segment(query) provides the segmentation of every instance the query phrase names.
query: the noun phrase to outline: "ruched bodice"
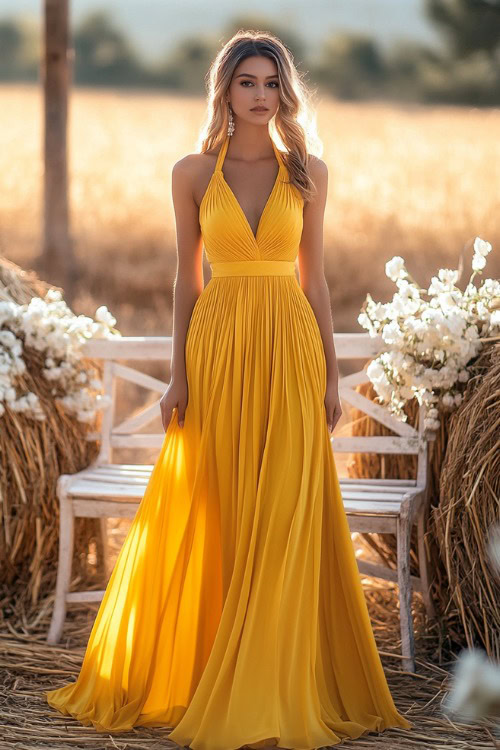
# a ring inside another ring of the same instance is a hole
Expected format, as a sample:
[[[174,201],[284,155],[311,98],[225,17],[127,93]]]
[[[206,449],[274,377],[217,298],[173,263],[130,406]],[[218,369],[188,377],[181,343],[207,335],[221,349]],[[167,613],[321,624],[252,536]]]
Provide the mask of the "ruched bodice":
[[[289,182],[289,174],[281,155],[273,140],[272,144],[278,163],[278,171],[274,184],[263,211],[255,236],[235,195],[225,179],[223,172],[223,165],[230,138],[226,136],[218,154],[215,168],[200,205],[199,216],[200,224],[208,261],[212,263],[221,261],[270,260],[296,261],[303,223],[303,198],[297,187]]]

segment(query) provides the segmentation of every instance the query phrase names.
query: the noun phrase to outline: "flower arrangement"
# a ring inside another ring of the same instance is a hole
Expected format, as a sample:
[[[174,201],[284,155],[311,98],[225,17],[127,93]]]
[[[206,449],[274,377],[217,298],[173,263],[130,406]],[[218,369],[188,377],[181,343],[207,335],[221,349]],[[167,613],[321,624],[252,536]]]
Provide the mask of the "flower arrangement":
[[[472,264],[472,274],[463,293],[456,285],[458,270],[442,269],[432,279],[428,289],[422,289],[407,271],[403,257],[395,256],[385,264],[386,275],[397,284],[398,290],[388,304],[376,303],[368,293],[357,320],[374,337],[381,335],[387,349],[368,364],[367,373],[377,393],[377,400],[388,406],[391,413],[402,421],[408,420],[402,408],[413,397],[427,406],[424,428],[433,432],[440,426],[439,411],[451,411],[461,403],[465,384],[469,378],[468,364],[478,353],[487,339],[500,336],[500,281],[488,278],[477,288],[473,282],[476,274],[481,273],[492,244],[476,236]]]
[[[108,406],[109,398],[101,393],[102,383],[96,375],[96,370],[89,371],[88,364],[84,369],[80,361],[82,357],[81,346],[88,338],[109,338],[122,335],[113,327],[116,321],[105,306],[98,307],[94,319],[83,315],[75,315],[62,298],[60,291],[52,289],[46,293],[45,298],[33,297],[28,304],[20,305],[10,301],[0,301],[0,417],[7,413],[6,408],[37,420],[46,420],[46,416],[37,394],[29,390],[18,394],[18,388],[23,388],[22,377],[28,368],[24,356],[28,347],[39,352],[43,358],[42,375],[51,385],[50,393],[66,410],[75,415],[78,421],[90,423],[95,419],[96,411]]]

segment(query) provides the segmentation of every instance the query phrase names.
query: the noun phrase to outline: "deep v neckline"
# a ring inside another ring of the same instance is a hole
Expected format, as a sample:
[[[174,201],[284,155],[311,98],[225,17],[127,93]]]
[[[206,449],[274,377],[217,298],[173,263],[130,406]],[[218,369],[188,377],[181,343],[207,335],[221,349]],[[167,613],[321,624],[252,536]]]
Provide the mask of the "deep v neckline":
[[[220,175],[223,183],[226,187],[242,218],[246,227],[254,242],[258,245],[258,239],[264,218],[273,196],[277,188],[283,164],[281,157],[273,140],[271,141],[278,165],[278,171],[272,188],[264,207],[258,222],[256,233],[254,234],[247,217],[242,208],[232,189],[226,180],[222,169],[229,143],[230,136],[226,134],[226,138],[219,152],[216,170]]]

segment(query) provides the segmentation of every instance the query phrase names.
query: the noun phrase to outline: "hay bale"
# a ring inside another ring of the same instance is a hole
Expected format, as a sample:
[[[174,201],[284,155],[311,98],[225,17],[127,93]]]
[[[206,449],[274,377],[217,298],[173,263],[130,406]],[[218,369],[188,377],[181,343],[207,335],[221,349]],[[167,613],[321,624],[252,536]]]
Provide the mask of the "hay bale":
[[[439,505],[432,509],[430,531],[438,546],[441,560],[447,577],[448,587],[441,603],[447,616],[459,621],[461,628],[460,646],[482,646],[490,658],[500,659],[500,582],[492,567],[487,548],[490,529],[500,520],[500,341],[483,351],[474,366],[474,375],[467,391],[465,401],[449,420],[447,451],[441,468]]]
[[[460,406],[454,412],[442,414],[435,440],[429,443],[430,512],[427,525],[426,544],[432,580],[432,594],[440,626],[437,633],[440,648],[445,647],[451,650],[480,642],[491,656],[500,656],[500,591],[498,583],[490,578],[486,547],[488,531],[492,523],[499,520],[500,470],[500,343],[486,343],[475,361],[469,365],[470,377]],[[347,469],[350,477],[416,478],[416,457],[411,455],[353,454]],[[394,535],[360,534],[360,538],[390,567],[396,568],[396,539]],[[392,431],[355,408],[350,408],[352,435],[393,435]],[[413,399],[404,406],[408,424],[418,428],[418,403]],[[419,575],[416,530],[413,528],[410,567],[412,575]],[[358,385],[356,390],[374,401],[377,394],[371,383]]]
[[[39,421],[7,408],[0,418],[0,594],[4,616],[24,621],[37,609],[40,599],[53,594],[57,569],[59,532],[59,508],[55,490],[58,477],[63,473],[73,473],[87,466],[97,455],[99,443],[85,439],[87,434],[99,428],[102,415],[98,412],[95,424],[78,422],[52,396],[53,385],[41,375],[44,357],[42,352],[26,346],[23,353],[27,371],[17,378],[22,389],[37,394],[47,416],[46,421]],[[37,278],[36,274],[26,271],[0,256],[0,300],[27,305],[33,297],[43,297],[53,287]],[[89,564],[88,555],[89,547],[94,540],[100,545],[99,519],[75,519],[75,552],[73,574],[92,586],[93,581],[100,584],[105,573],[101,558],[98,566]],[[98,363],[82,357],[81,370],[100,373]]]

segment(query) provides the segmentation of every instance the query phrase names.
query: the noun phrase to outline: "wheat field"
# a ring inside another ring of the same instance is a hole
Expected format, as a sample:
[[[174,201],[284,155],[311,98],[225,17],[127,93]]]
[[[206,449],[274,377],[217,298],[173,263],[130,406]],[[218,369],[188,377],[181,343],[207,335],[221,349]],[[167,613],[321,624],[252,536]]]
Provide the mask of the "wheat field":
[[[456,268],[463,251],[465,267],[459,284],[463,287],[470,276],[471,243],[477,234],[493,244],[483,276],[499,277],[500,110],[451,107],[396,106],[388,103],[347,103],[319,97],[317,107],[318,131],[325,147],[321,155],[329,167],[329,189],[324,228],[325,271],[330,291],[335,331],[362,331],[356,317],[368,291],[374,299],[389,300],[396,288],[385,275],[384,265],[394,254],[404,257],[411,274],[425,287],[440,267]],[[176,160],[196,150],[198,131],[204,117],[205,99],[146,92],[76,89],[71,94],[69,124],[71,226],[76,256],[85,263],[74,311],[91,315],[100,304],[109,306],[123,335],[170,335],[172,324],[172,286],[176,268],[174,215],[171,198],[171,169]],[[43,106],[41,89],[31,85],[1,85],[0,108],[2,115],[0,161],[0,254],[29,269],[39,252],[41,223]]]

